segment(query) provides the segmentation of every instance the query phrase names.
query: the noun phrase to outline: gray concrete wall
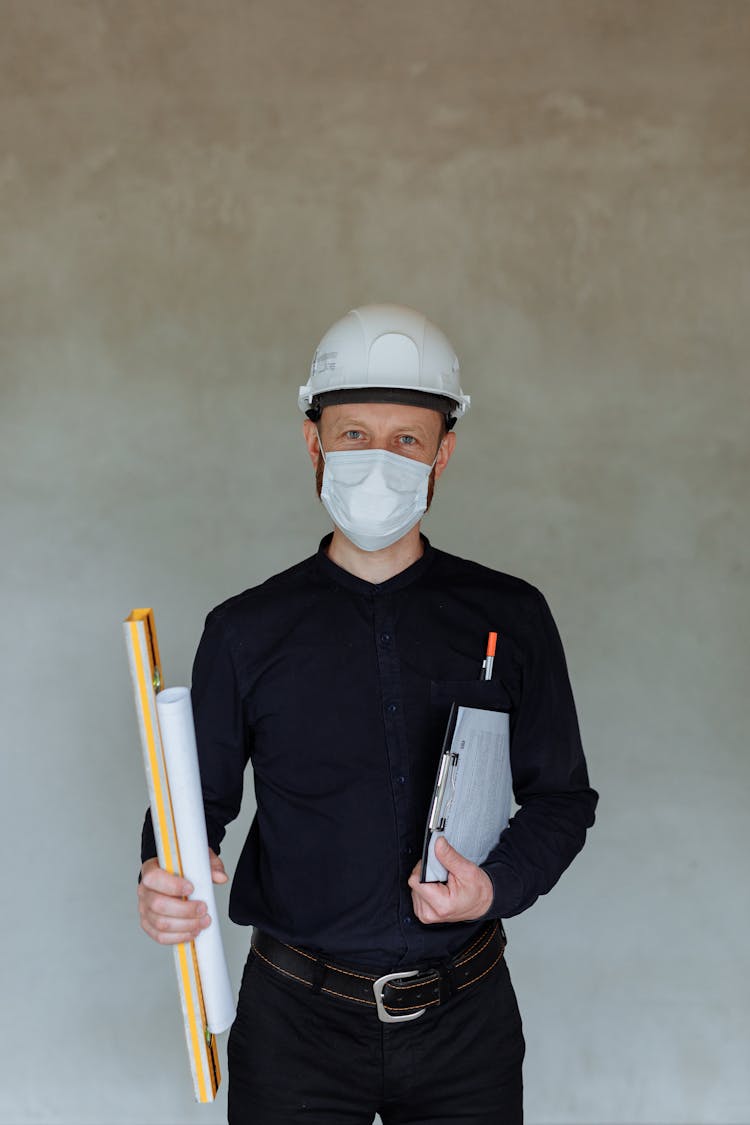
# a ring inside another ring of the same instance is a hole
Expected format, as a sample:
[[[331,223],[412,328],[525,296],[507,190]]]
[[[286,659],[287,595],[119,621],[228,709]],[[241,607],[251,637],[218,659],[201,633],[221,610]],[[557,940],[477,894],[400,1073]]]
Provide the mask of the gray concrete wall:
[[[425,528],[437,545],[534,580],[547,594],[565,640],[601,816],[587,849],[551,896],[509,925],[510,961],[526,1024],[527,1119],[533,1124],[737,1123],[750,1121],[748,912],[747,595],[750,6],[741,0],[403,2],[0,0],[0,488],[2,492],[2,793],[7,883],[3,931],[0,1119],[8,1125],[220,1122],[225,1106],[192,1107],[170,957],[139,934],[134,901],[138,829],[145,791],[119,622],[133,605],[155,605],[168,681],[185,682],[205,612],[221,599],[312,552],[328,521],[314,498],[294,397],[325,326],[356,303],[399,300],[426,310],[453,338],[475,403]],[[238,980],[248,934],[225,925],[233,976]],[[251,815],[249,803],[226,848],[231,862]]]

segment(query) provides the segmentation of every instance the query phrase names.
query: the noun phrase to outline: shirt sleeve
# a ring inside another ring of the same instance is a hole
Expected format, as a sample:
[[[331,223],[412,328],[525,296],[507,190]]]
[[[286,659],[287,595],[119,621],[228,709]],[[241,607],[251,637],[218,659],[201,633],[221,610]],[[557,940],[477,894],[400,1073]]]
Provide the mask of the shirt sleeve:
[[[214,611],[208,618],[194,659],[191,693],[208,840],[210,846],[217,855],[228,823],[238,815],[242,801],[244,770],[249,758],[251,741],[250,730],[246,722],[231,650],[220,615]],[[142,826],[141,862],[158,854],[149,809]]]
[[[515,799],[520,807],[482,867],[491,876],[495,899],[487,917],[511,917],[525,910],[552,888],[583,846],[587,829],[593,824],[598,795],[590,786],[562,644],[548,605],[539,591],[535,591],[536,602],[523,666],[521,698],[511,737],[511,760]]]

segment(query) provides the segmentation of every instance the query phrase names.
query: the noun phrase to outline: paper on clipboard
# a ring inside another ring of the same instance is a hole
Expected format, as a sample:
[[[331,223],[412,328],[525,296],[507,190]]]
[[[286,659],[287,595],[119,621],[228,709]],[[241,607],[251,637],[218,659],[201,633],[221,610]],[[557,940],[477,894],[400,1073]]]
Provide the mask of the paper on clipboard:
[[[478,864],[483,862],[509,822],[512,803],[512,779],[509,748],[509,715],[504,712],[461,706],[453,703],[434,788],[425,834],[420,882],[446,882],[449,874],[435,855],[435,843],[442,834],[461,855]]]

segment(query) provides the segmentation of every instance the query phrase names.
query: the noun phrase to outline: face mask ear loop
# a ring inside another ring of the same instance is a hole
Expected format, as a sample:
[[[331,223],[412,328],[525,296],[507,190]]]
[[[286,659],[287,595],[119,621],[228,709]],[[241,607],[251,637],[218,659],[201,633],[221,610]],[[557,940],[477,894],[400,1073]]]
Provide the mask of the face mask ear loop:
[[[324,462],[324,466],[326,463],[326,458],[325,453],[323,449],[322,443],[318,429],[316,428],[316,435],[317,437],[319,450]]]
[[[444,437],[441,439],[434,459],[430,466],[430,474],[434,468],[439,455],[441,449],[445,439]]]

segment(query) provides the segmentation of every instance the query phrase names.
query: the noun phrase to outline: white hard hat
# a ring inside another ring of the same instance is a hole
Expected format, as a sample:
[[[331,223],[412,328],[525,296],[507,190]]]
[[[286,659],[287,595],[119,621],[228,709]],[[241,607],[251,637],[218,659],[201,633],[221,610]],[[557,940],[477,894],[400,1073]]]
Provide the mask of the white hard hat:
[[[308,383],[300,388],[298,402],[301,410],[316,421],[323,406],[344,402],[390,401],[430,407],[444,413],[450,426],[469,408],[471,398],[461,391],[458,359],[450,343],[442,331],[422,314],[408,307],[391,304],[365,306],[352,310],[325,333],[314,355]]]

